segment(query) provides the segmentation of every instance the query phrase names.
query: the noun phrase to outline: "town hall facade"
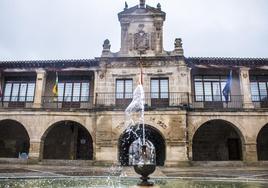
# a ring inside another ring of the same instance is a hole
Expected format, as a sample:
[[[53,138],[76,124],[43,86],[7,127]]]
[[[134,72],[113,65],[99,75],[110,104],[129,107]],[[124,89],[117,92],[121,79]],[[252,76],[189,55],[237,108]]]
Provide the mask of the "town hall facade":
[[[174,39],[174,51],[167,51],[163,50],[163,28],[166,17],[166,13],[162,11],[160,3],[155,8],[145,4],[145,0],[140,0],[138,5],[130,8],[126,5],[124,10],[118,14],[119,21],[121,25],[121,47],[119,52],[114,53],[110,51],[111,45],[109,40],[104,40],[103,49],[100,57],[94,59],[76,60],[13,61],[0,61],[1,96],[0,113],[0,161],[26,161],[34,163],[55,163],[65,161],[77,163],[82,162],[91,165],[102,165],[118,163],[129,166],[129,147],[135,140],[126,134],[124,110],[132,100],[132,93],[138,84],[142,68],[143,84],[145,92],[145,122],[146,138],[154,145],[156,152],[156,163],[160,166],[175,166],[183,164],[193,164],[205,161],[213,161],[229,163],[248,164],[264,163],[268,158],[268,59],[262,58],[217,58],[211,57],[191,58],[185,57],[181,38]],[[226,99],[222,92],[230,78],[230,72],[232,80],[230,91]],[[57,94],[52,90],[57,82]]]

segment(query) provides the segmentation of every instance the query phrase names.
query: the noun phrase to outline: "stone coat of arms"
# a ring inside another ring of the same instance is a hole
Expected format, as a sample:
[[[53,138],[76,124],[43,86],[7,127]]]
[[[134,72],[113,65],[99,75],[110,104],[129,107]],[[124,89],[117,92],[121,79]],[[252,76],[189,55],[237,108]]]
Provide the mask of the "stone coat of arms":
[[[143,29],[144,25],[143,27],[142,23],[139,27],[139,31],[134,36],[134,49],[140,52],[141,53],[145,53],[149,48],[149,34],[144,32]]]

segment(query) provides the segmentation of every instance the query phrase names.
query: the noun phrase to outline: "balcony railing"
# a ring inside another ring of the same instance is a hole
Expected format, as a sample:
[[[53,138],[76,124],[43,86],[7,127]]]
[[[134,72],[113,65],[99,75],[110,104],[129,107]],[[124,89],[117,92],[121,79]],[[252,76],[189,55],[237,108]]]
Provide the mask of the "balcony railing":
[[[266,95],[253,95],[252,97],[252,101],[254,105],[255,108],[268,108],[268,96]]]
[[[93,107],[93,97],[91,96],[66,96],[62,97],[50,96],[45,96],[42,98],[43,104],[43,108],[54,109],[73,109],[71,108],[78,109],[89,109]]]
[[[192,96],[192,101],[191,108],[194,109],[223,109],[221,110],[228,109],[242,109],[243,107],[243,96],[241,95],[233,95],[229,96],[229,100],[227,101],[224,100],[226,99],[222,96],[202,95],[196,95]]]
[[[189,96],[188,93],[175,92],[163,93],[154,93],[147,92],[145,95],[145,108],[152,108],[179,107],[191,110],[196,110],[200,109],[207,110],[234,110],[243,108],[243,95],[231,95],[226,103],[224,96],[198,95]],[[111,108],[115,108],[124,109],[131,103],[132,99],[132,93],[96,93],[95,96],[67,96],[63,97],[47,96],[42,97],[42,107],[46,109],[76,109]],[[11,96],[3,96],[0,100],[0,108],[32,108],[33,104],[34,96],[21,96],[17,97]],[[268,109],[268,96],[252,96],[252,100],[256,110],[257,109],[261,108],[264,109]]]
[[[189,103],[189,98],[187,93],[171,92],[167,93],[145,93],[145,107],[180,107],[187,106]],[[97,107],[111,107],[124,108],[128,106],[131,102],[133,97],[131,93],[97,93],[96,96],[96,102],[95,102]]]
[[[34,97],[35,96],[2,96],[4,97],[0,98],[1,102],[0,103],[1,108],[32,108]]]

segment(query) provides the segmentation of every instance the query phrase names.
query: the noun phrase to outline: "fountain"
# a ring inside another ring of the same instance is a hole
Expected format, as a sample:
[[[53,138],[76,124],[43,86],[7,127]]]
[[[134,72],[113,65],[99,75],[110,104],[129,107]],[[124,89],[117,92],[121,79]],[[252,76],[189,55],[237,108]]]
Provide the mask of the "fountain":
[[[131,134],[131,133],[135,135],[137,139],[131,146],[130,148],[133,152],[133,154],[130,161],[133,166],[136,173],[142,176],[140,179],[143,180],[137,186],[153,186],[154,184],[148,181],[150,179],[149,176],[151,174],[155,171],[156,168],[155,149],[153,145],[150,141],[145,139],[145,135],[144,114],[144,107],[145,99],[143,85],[142,87],[143,81],[143,71],[142,66],[140,61],[141,69],[139,84],[133,93],[133,99],[125,111],[125,124],[127,128],[127,133]],[[136,125],[142,125],[142,136],[137,134],[137,130],[140,129],[140,126],[136,129],[131,128]],[[132,113],[138,113],[139,117],[138,122],[135,122],[132,117]]]

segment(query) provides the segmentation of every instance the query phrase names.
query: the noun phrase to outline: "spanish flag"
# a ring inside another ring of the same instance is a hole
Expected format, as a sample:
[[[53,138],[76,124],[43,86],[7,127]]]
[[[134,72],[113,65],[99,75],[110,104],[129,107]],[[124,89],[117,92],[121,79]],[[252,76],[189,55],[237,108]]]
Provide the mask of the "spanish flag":
[[[57,98],[58,94],[58,74],[56,71],[56,79],[55,84],[52,91],[55,97],[56,96]]]

